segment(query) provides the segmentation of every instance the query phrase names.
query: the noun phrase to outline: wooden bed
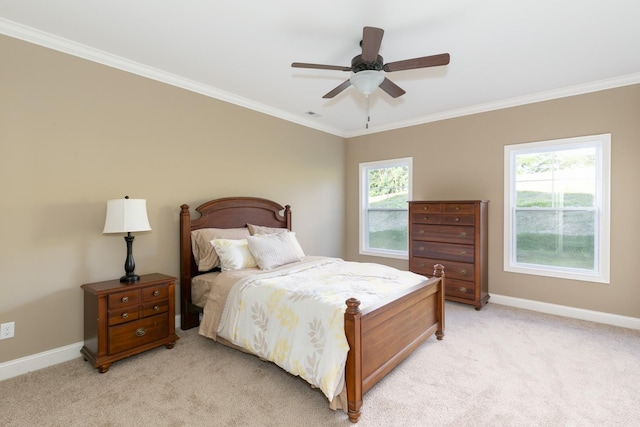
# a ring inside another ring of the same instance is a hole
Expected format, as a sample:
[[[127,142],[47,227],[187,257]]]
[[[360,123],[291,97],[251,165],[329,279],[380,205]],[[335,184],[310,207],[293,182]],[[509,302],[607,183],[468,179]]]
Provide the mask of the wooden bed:
[[[354,298],[347,299],[344,320],[345,333],[350,349],[348,353],[345,374],[348,407],[346,411],[351,422],[356,423],[360,417],[364,393],[409,355],[412,351],[434,333],[439,341],[444,337],[444,273],[442,265],[435,265],[434,276],[411,288],[395,299],[360,311],[358,299]],[[195,209],[201,216],[191,220],[189,205],[181,205],[180,220],[180,250],[181,328],[185,330],[198,326],[201,309],[191,302],[191,282],[193,277],[203,273],[198,271],[192,252],[191,231],[204,228],[240,228],[250,224],[291,229],[291,208],[266,199],[250,197],[233,197],[212,200],[201,205]]]

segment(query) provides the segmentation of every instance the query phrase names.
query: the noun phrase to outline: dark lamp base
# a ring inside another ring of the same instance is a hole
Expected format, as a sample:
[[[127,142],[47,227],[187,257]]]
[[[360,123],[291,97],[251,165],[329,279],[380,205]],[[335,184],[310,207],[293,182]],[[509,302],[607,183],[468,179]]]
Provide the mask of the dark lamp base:
[[[121,283],[136,283],[140,280],[140,276],[135,274],[127,275],[129,274],[126,275],[121,277],[120,280]]]

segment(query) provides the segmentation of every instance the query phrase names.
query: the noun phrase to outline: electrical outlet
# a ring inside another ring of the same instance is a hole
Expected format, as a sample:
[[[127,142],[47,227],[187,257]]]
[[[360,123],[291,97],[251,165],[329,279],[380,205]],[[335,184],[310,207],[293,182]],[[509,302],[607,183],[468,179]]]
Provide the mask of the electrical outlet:
[[[14,337],[15,327],[15,322],[9,322],[7,323],[2,323],[0,326],[0,340]]]

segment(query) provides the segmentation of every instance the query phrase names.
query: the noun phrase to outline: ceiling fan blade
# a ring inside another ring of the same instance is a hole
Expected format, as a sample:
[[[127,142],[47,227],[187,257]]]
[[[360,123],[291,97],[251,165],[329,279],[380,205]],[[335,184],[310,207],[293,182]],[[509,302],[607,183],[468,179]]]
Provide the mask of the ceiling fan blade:
[[[395,98],[401,96],[407,92],[401,88],[394,83],[392,81],[385,77],[385,78],[379,87],[392,97]]]
[[[363,62],[368,63],[375,63],[377,60],[384,32],[384,30],[379,28],[371,27],[364,27],[363,31],[362,46],[362,54],[361,58]]]
[[[334,97],[349,87],[351,84],[350,80],[347,80],[341,84],[323,96],[323,98],[332,98]]]
[[[290,65],[294,68],[298,68],[321,69],[330,70],[347,71],[351,71],[351,67],[343,66],[326,65],[322,64],[317,64],[303,63],[295,62]]]
[[[446,53],[418,58],[411,59],[388,63],[383,66],[383,71],[390,72],[422,68],[440,66],[449,64],[450,60],[450,55]]]

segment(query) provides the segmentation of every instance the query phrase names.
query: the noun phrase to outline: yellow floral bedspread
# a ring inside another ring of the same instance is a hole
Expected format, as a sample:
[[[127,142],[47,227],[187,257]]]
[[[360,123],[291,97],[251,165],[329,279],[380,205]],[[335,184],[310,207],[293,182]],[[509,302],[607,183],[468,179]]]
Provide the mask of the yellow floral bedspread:
[[[344,321],[345,301],[352,296],[360,300],[362,309],[425,280],[423,276],[377,264],[348,262],[335,258],[326,258],[309,263],[296,263],[287,269],[263,273],[242,279],[234,285],[230,292],[223,310],[218,331],[219,335],[261,357],[275,363],[292,374],[299,376],[320,389],[330,401],[341,391],[344,383],[344,372],[347,354],[349,349],[344,332]]]

